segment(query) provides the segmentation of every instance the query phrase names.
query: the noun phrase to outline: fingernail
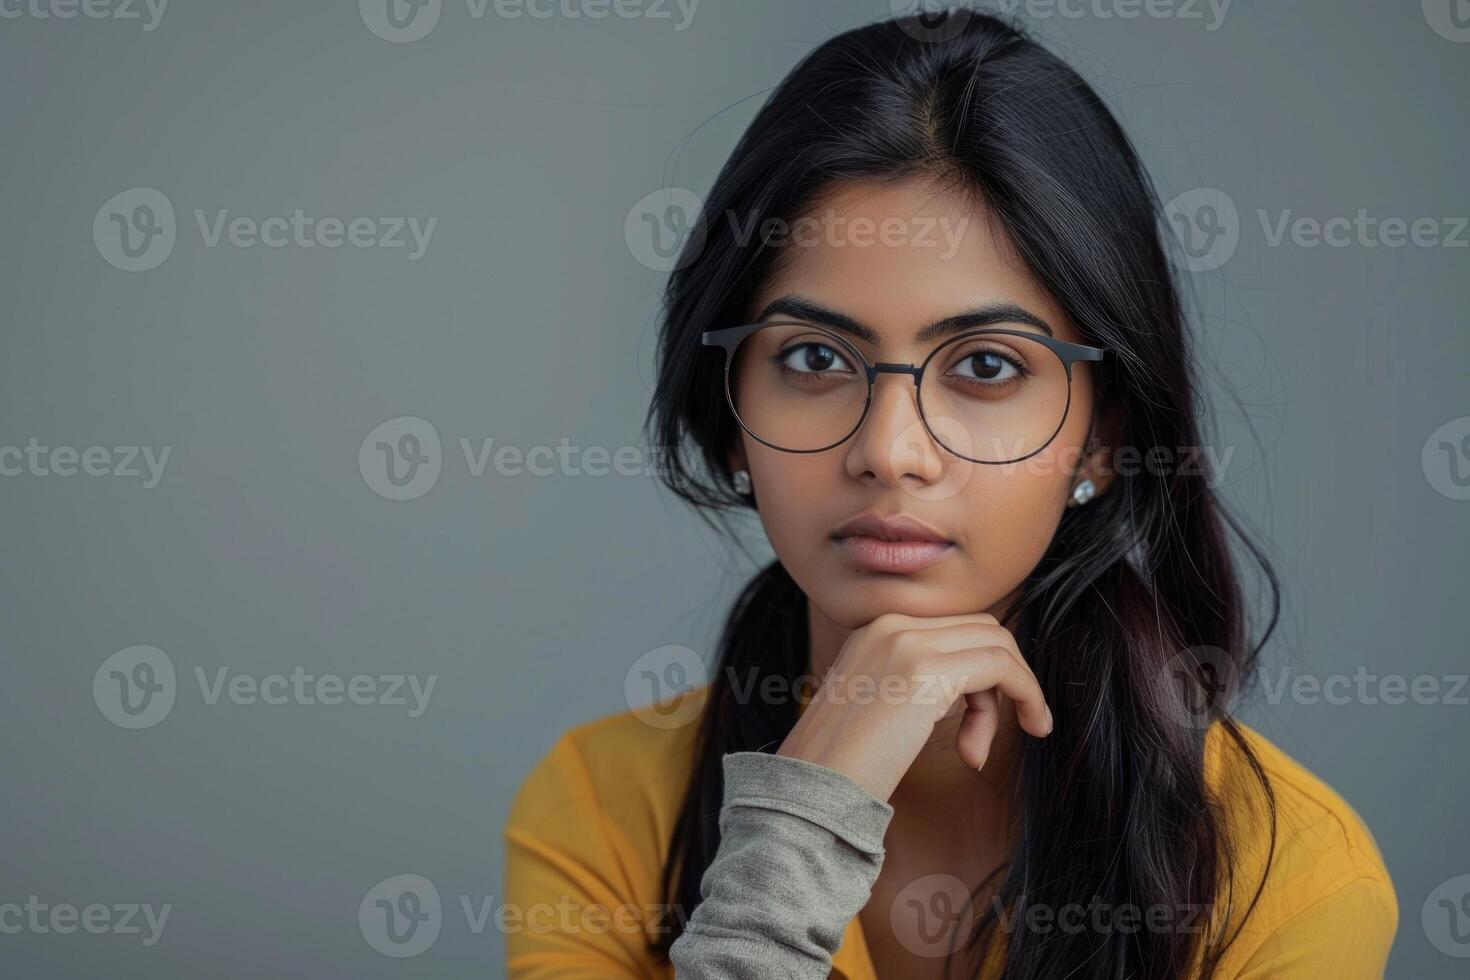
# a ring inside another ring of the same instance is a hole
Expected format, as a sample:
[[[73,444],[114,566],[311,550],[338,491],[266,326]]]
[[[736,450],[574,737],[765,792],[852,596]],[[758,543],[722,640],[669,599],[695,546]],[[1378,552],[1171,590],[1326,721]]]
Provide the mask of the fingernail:
[[[1047,708],[1047,732],[1049,735],[1054,728],[1054,719],[1053,714],[1049,706]]]

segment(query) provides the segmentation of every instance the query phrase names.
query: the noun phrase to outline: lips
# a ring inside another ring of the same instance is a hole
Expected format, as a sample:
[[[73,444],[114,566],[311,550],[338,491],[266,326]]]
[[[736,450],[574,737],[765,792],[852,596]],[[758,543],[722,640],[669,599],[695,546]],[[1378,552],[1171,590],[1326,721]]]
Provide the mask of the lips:
[[[908,515],[884,515],[868,513],[845,522],[833,535],[833,539],[859,568],[866,571],[903,574],[916,572],[935,563],[953,548],[953,542],[934,528]]]
[[[927,524],[911,516],[902,514],[882,515],[870,512],[858,516],[842,524],[834,534],[835,538],[858,537],[873,538],[882,541],[908,541],[942,543],[951,543],[949,538]]]

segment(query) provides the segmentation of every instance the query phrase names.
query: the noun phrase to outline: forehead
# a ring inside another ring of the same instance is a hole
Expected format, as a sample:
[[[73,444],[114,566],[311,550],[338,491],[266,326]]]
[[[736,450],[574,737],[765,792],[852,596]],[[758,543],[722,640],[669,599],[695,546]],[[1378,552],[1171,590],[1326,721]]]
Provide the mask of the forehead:
[[[832,187],[801,214],[775,229],[783,253],[747,311],[752,319],[775,298],[796,293],[866,324],[881,336],[884,348],[910,347],[913,333],[923,325],[985,304],[1012,303],[1045,320],[1061,340],[1083,340],[1052,295],[1034,278],[981,201],[930,182],[914,180],[901,183],[843,182]]]

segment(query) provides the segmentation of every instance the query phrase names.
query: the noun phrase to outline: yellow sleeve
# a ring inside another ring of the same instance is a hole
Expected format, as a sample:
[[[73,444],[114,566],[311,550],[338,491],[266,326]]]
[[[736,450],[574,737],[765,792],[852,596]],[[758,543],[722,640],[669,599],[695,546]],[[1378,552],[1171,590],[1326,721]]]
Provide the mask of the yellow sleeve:
[[[507,976],[515,980],[598,978],[639,978],[648,976],[641,908],[633,901],[623,854],[609,828],[587,766],[572,740],[564,734],[531,771],[516,795],[502,834],[506,850],[503,931],[505,935]]]
[[[1398,923],[1397,899],[1390,880],[1364,875],[1332,892],[1288,918],[1269,934],[1246,962],[1237,980],[1314,980],[1321,977],[1348,980],[1382,980]]]

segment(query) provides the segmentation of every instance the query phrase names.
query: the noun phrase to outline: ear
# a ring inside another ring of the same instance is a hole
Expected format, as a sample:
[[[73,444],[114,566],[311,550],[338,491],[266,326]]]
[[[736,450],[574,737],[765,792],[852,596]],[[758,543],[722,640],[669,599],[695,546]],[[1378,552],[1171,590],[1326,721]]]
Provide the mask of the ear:
[[[1123,415],[1121,407],[1115,400],[1109,399],[1095,412],[1087,446],[1072,484],[1073,488],[1084,479],[1092,479],[1099,497],[1106,492],[1116,479],[1116,469],[1112,464],[1112,456],[1122,437],[1123,429]]]
[[[727,465],[731,473],[742,469],[749,470],[743,445],[743,441],[737,438],[726,454]]]

